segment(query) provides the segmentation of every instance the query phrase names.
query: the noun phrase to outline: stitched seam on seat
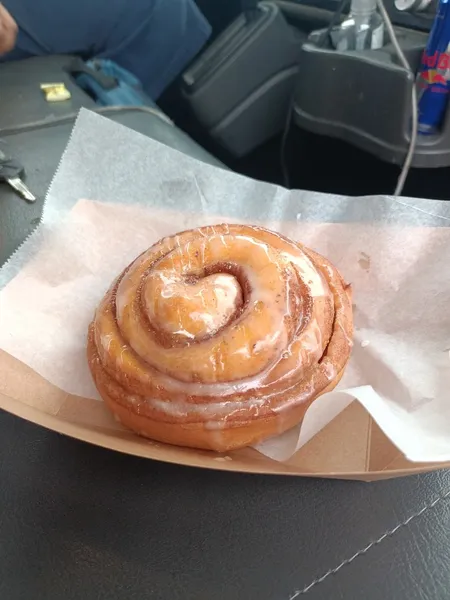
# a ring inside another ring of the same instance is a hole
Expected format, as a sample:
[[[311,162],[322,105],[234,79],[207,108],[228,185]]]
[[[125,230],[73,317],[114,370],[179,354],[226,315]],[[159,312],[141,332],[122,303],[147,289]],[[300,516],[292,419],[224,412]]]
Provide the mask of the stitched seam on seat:
[[[424,507],[419,511],[413,514],[404,521],[395,526],[394,528],[386,532],[377,539],[373,541],[364,548],[355,553],[354,555],[340,563],[337,567],[328,571],[323,576],[319,577],[302,589],[294,592],[289,598],[289,600],[294,600],[303,594],[309,592],[312,588],[326,580],[329,576],[337,573],[345,566],[351,563],[360,556],[365,554],[373,547],[381,543],[387,538],[392,536],[400,529],[410,524],[414,520],[422,516],[427,511],[434,508],[442,501],[450,497],[450,489],[446,493],[440,496]]]

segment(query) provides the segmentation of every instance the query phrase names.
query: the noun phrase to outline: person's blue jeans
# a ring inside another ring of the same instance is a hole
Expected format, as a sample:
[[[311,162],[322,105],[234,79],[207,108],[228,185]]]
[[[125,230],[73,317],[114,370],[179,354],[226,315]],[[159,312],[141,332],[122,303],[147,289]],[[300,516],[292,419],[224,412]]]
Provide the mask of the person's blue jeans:
[[[16,48],[1,60],[12,60],[49,54],[75,54],[85,58],[109,58],[138,77],[148,95],[155,100],[180,73],[204,45],[211,33],[211,28],[193,0],[3,0],[4,5],[18,23],[19,33]]]

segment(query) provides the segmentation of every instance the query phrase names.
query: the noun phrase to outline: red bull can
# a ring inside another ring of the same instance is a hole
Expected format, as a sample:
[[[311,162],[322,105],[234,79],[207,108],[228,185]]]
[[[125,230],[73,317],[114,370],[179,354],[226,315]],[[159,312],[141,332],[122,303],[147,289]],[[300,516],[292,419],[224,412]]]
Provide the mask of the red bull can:
[[[418,131],[423,134],[435,134],[440,131],[446,114],[449,97],[450,57],[450,0],[440,0],[437,8],[437,12],[422,58],[417,81],[418,93],[418,110],[419,114]]]

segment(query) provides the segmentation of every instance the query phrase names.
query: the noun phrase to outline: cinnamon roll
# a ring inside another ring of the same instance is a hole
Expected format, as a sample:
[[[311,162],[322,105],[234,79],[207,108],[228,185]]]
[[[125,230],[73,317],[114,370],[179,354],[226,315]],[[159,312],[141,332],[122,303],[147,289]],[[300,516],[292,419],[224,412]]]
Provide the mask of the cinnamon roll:
[[[312,401],[338,384],[350,356],[353,331],[350,289],[332,264],[308,248],[260,227],[224,224],[187,231],[161,240],[136,259],[114,282],[99,305],[88,333],[88,361],[93,378],[103,400],[123,424],[143,436],[171,444],[222,451],[243,447],[284,431],[300,422]]]

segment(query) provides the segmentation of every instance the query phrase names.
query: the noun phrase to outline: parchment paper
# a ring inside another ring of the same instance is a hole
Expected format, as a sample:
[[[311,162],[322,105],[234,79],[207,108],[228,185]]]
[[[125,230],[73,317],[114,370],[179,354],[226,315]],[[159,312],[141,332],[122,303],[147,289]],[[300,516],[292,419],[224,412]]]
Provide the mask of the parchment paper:
[[[450,208],[443,202],[382,197],[348,198],[285,189],[255,181],[200,162],[83,109],[48,195],[42,225],[0,272],[0,348],[19,359],[62,390],[81,396],[97,398],[85,361],[86,330],[96,305],[113,278],[138,254],[162,236],[192,227],[221,222],[249,222],[266,226],[305,243],[333,261],[354,288],[355,350],[339,391],[320,398],[312,405],[302,427],[265,443],[257,448],[272,457],[283,461],[356,398],[369,411],[386,434],[411,461],[450,461],[450,402],[449,316],[450,281],[447,264],[450,256]]]

